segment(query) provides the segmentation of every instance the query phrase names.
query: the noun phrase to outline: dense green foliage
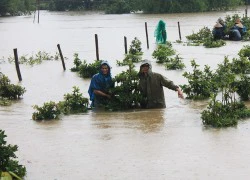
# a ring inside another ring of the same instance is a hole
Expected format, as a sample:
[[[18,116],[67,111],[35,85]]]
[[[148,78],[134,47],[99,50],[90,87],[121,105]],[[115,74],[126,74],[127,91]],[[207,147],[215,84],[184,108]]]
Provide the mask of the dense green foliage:
[[[81,76],[79,77],[87,78],[91,78],[94,74],[98,73],[100,69],[101,61],[95,60],[94,63],[87,64],[86,60],[81,61],[80,58],[79,58],[77,53],[75,53],[74,56],[74,65],[76,65],[72,68],[71,69],[72,72],[76,72]]]
[[[238,119],[248,117],[250,116],[250,110],[246,108],[246,106],[241,102],[229,102],[225,104],[215,99],[215,97],[213,97],[208,106],[206,110],[204,110],[201,114],[202,121],[204,125],[210,125],[214,127],[227,127],[237,125]]]
[[[64,100],[59,102],[58,105],[61,112],[65,114],[70,114],[77,113],[86,112],[88,107],[88,98],[83,97],[82,93],[80,93],[80,89],[79,88],[74,86],[72,94],[68,93],[64,95]]]
[[[15,153],[18,149],[18,146],[16,145],[11,145],[6,143],[8,142],[4,139],[8,136],[5,135],[5,131],[4,131],[0,129],[0,178],[2,175],[2,173],[7,172],[18,179],[18,176],[22,178],[26,175],[26,170],[25,166],[19,164],[19,163],[16,159],[17,157]]]
[[[49,102],[45,102],[41,107],[37,105],[35,105],[32,107],[36,110],[32,115],[32,119],[35,120],[47,120],[58,119],[61,112],[58,106],[55,102],[51,101]]]
[[[210,67],[209,66],[205,66],[203,71],[197,68],[200,66],[197,64],[196,64],[195,60],[192,60],[191,63],[192,69],[193,67],[193,72],[185,72],[183,75],[184,77],[188,79],[188,84],[185,84],[180,86],[183,90],[183,91],[187,96],[188,99],[204,99],[209,98],[212,94],[217,92],[217,88],[216,84],[213,79],[214,77],[214,75],[210,69]]]
[[[236,6],[243,3],[243,1],[241,0],[160,0],[162,1],[154,0],[136,0],[137,3],[138,1],[138,6],[140,6],[140,9],[147,13],[172,13],[193,12],[200,12],[218,10],[227,10]]]
[[[185,68],[185,64],[182,62],[182,58],[180,57],[179,56],[179,55],[174,56],[176,57],[170,58],[169,57],[169,61],[164,63],[164,64],[166,68],[166,69],[173,70],[181,69]]]
[[[138,11],[142,11],[145,13],[171,13],[194,12],[214,11],[219,10],[228,10],[240,5],[245,4],[245,0],[83,0],[85,1],[79,0],[40,0],[40,9],[45,9],[57,11],[74,10],[103,10],[109,14],[117,14],[128,13]],[[18,7],[10,3],[15,1],[22,5],[25,4],[30,4],[30,2],[34,2],[34,0],[7,0],[3,0],[5,5],[5,1],[6,1],[11,5],[12,9],[16,9],[13,7]],[[27,2],[22,4],[21,2]]]
[[[0,98],[17,99],[19,98],[24,94],[26,90],[22,86],[18,85],[11,84],[9,78],[0,72]]]
[[[1,0],[0,3],[0,16],[13,15],[11,16],[17,15],[28,14],[35,9],[35,0]]]
[[[115,83],[115,87],[110,90],[110,93],[113,94],[113,95],[110,101],[106,107],[106,109],[113,110],[111,111],[119,110],[123,110],[136,108],[140,107],[140,104],[142,100],[142,95],[140,94],[139,87],[139,79],[138,72],[134,70],[134,67],[131,63],[128,70],[124,71],[117,75],[112,79]]]
[[[59,117],[61,113],[66,114],[72,114],[77,113],[86,112],[88,108],[88,98],[83,97],[82,93],[80,93],[80,89],[79,88],[74,86],[72,94],[68,93],[64,95],[64,100],[58,103],[52,102],[54,101],[46,102],[42,105],[44,106],[39,107],[38,105],[34,105],[33,107],[36,111],[32,114],[32,119],[35,120],[48,120],[59,119]]]
[[[175,55],[176,51],[173,48],[171,42],[167,42],[166,44],[159,44],[155,50],[154,50],[152,54],[153,58],[155,58],[157,63],[162,63],[169,62],[169,56]]]

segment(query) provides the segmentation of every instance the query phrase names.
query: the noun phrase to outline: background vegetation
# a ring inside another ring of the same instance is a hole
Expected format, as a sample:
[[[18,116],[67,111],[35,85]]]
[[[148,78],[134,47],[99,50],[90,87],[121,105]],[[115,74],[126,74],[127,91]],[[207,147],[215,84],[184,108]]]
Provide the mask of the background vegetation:
[[[133,12],[138,11],[142,11],[145,13],[172,13],[195,12],[215,11],[222,10],[229,10],[235,7],[240,5],[249,4],[249,0],[83,0],[21,0],[0,0],[0,16],[11,15],[19,15],[29,13],[34,10],[39,9],[55,11],[78,10],[102,10],[109,14],[120,14]]]

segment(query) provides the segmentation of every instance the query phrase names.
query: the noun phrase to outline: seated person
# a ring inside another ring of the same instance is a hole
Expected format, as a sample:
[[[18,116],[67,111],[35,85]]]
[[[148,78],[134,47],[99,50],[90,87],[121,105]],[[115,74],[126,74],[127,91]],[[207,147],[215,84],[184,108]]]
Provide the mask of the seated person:
[[[242,40],[243,37],[246,32],[246,27],[241,23],[240,19],[236,19],[234,26],[230,29],[229,35],[229,39],[231,40],[238,41]]]
[[[218,21],[214,26],[214,27],[212,31],[213,36],[215,40],[224,39],[225,34],[224,33],[224,28]]]

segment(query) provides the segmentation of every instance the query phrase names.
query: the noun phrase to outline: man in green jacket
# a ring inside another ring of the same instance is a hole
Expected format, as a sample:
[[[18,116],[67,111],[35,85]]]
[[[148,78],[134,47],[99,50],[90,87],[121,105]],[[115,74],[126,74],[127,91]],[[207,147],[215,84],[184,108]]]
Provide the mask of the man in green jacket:
[[[152,68],[151,64],[148,60],[144,60],[141,64],[139,74],[139,87],[142,94],[144,98],[143,102],[141,103],[141,107],[144,108],[166,108],[165,101],[163,86],[178,92],[178,97],[183,98],[183,93],[179,87],[162,75],[158,73],[152,72]]]

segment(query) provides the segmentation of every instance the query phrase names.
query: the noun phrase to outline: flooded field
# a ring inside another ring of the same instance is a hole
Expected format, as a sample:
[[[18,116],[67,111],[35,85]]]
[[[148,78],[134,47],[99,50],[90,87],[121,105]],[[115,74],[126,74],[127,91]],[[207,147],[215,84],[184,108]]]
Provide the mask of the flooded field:
[[[125,67],[116,67],[116,60],[121,60],[124,56],[124,35],[128,40],[128,45],[136,36],[142,43],[143,59],[151,59],[153,70],[159,72],[180,85],[186,83],[186,79],[181,75],[186,71],[191,71],[190,60],[195,59],[202,69],[207,64],[213,69],[227,56],[231,59],[237,56],[238,51],[250,42],[228,42],[224,47],[208,49],[201,46],[197,47],[174,43],[179,37],[177,22],[180,22],[182,39],[186,41],[185,36],[192,34],[205,26],[212,28],[218,18],[234,14],[244,15],[244,8],[236,11],[188,14],[153,14],[105,15],[101,13],[57,12],[41,12],[39,25],[33,16],[27,16],[0,18],[0,71],[9,77],[12,83],[22,85],[27,90],[22,99],[6,107],[0,105],[0,129],[5,130],[8,143],[18,145],[19,149],[17,155],[21,164],[25,165],[27,169],[26,180],[66,180],[70,179],[87,180],[133,179],[168,180],[220,179],[227,180],[233,179],[248,180],[250,175],[250,145],[249,141],[250,133],[250,118],[240,122],[236,127],[217,129],[203,126],[200,116],[201,111],[206,107],[208,101],[192,101],[178,98],[176,93],[165,88],[166,109],[141,110],[121,112],[100,112],[90,111],[82,114],[62,116],[60,120],[45,122],[38,122],[31,120],[33,111],[32,105],[41,105],[49,100],[57,102],[63,99],[63,95],[71,92],[73,86],[78,86],[85,97],[88,97],[87,91],[91,79],[81,79],[77,74],[70,71],[73,66],[73,54],[78,53],[80,59],[92,62],[96,59],[95,48],[95,34],[98,34],[99,41],[100,59],[108,60],[112,67],[112,75],[114,76],[122,71]],[[163,66],[156,64],[152,57],[152,53],[156,46],[154,38],[154,29],[160,19],[164,20],[167,24],[168,40],[173,43],[173,47],[182,58],[186,66],[184,70],[173,71],[165,70]],[[45,51],[54,55],[57,51],[57,44],[60,44],[64,56],[68,58],[65,62],[67,71],[63,71],[61,61],[46,61],[39,65],[30,66],[26,65],[20,65],[23,81],[19,83],[14,64],[8,63],[8,57],[13,55],[13,49],[17,47],[19,56],[35,54],[39,51]],[[147,22],[149,38],[149,49],[147,49],[145,29],[145,22]]]

